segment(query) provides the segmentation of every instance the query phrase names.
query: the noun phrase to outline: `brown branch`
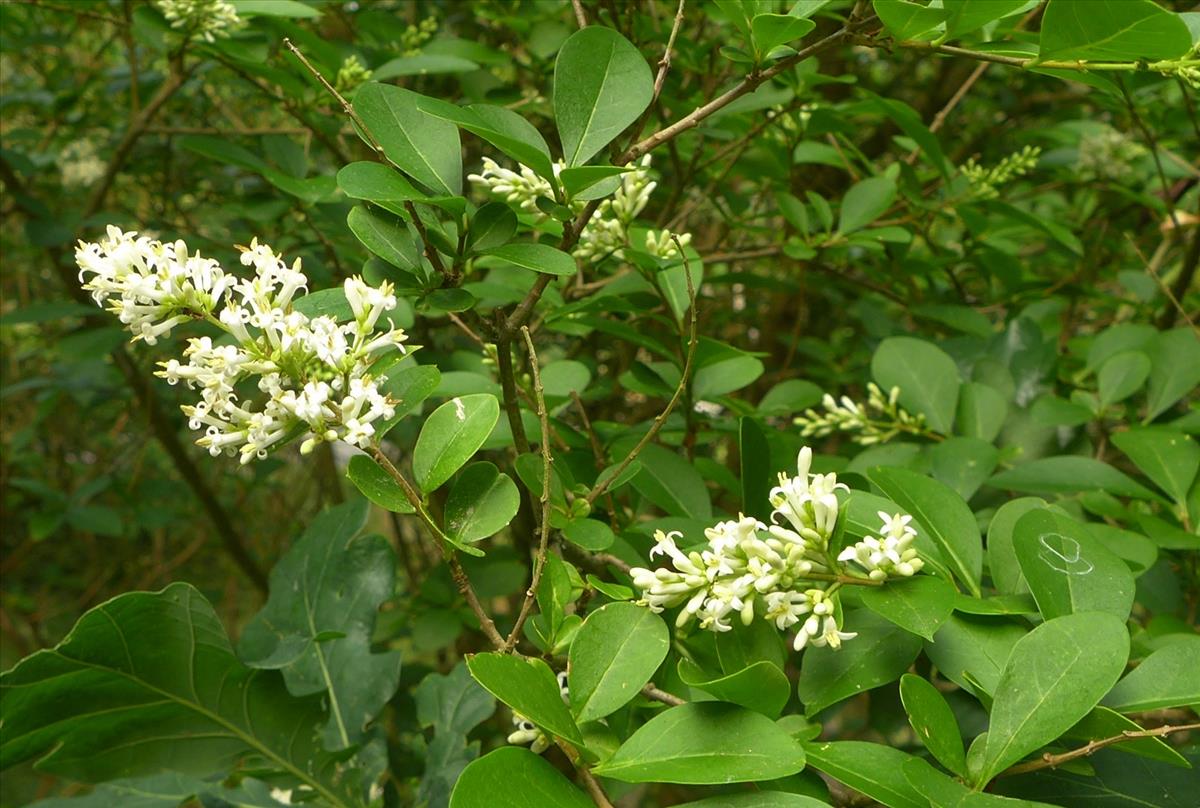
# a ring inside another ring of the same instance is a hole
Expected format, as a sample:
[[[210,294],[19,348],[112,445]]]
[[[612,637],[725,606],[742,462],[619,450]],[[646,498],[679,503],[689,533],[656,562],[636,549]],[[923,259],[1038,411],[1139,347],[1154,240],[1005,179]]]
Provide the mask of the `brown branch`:
[[[359,130],[375,152],[382,156],[384,151],[382,146],[369,129],[350,103],[328,81],[311,63],[303,53],[291,42],[290,38],[284,37],[283,44],[288,50],[293,53],[306,69],[341,106],[345,113]]]
[[[659,61],[658,70],[654,83],[654,87],[651,104],[659,97],[671,64],[671,53],[684,17],[685,0],[679,0],[676,13],[663,56]]]
[[[585,28],[588,24],[585,12],[583,8],[581,0],[571,0],[574,13],[579,28]]]
[[[516,620],[503,648],[505,652],[511,651],[520,637],[520,633],[528,617],[539,586],[547,555],[550,529],[550,502],[552,458],[550,448],[550,431],[536,351],[528,328],[522,325],[521,331],[529,356],[536,407],[541,429],[540,449],[543,470],[542,489],[540,496],[541,513],[539,528],[539,545],[535,556],[532,576]]]
[[[671,236],[683,261],[689,301],[689,334],[686,357],[680,380],[671,398],[666,406],[655,418],[651,426],[614,472],[601,480],[587,493],[586,500],[590,506],[608,489],[612,482],[620,476],[659,432],[681,397],[689,382],[698,341],[697,333],[696,293],[694,288],[689,260],[677,236]]]
[[[1134,730],[1125,730],[1118,735],[1090,741],[1085,746],[1057,754],[1045,753],[1038,759],[1015,765],[1000,773],[997,777],[1013,776],[1047,768],[1054,768],[1062,764],[1081,757],[1089,756],[1100,749],[1126,741],[1142,738],[1164,737],[1173,733],[1200,730],[1200,722],[1181,725],[1166,725],[1154,729]]]

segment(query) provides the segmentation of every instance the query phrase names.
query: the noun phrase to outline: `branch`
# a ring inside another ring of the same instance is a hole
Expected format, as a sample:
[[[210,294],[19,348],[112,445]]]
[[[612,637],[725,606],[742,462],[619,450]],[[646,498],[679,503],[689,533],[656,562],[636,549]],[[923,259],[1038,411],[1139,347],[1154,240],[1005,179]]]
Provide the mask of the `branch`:
[[[1192,59],[1163,60],[1149,63],[1137,62],[1094,62],[1082,60],[1053,60],[1039,61],[1037,57],[1015,57],[930,42],[910,40],[881,42],[869,37],[864,37],[857,43],[874,48],[886,44],[908,50],[942,54],[1001,64],[1022,69],[1062,70],[1080,72],[1132,72],[1143,70],[1158,72],[1168,72],[1176,68],[1197,65],[1200,61]]]
[[[665,704],[672,706],[679,706],[687,703],[687,701],[668,692],[662,690],[656,687],[652,681],[643,687],[641,691],[642,695]]]
[[[671,31],[667,42],[664,54],[659,63],[659,68],[655,79],[651,105],[659,97],[671,64],[671,53],[684,17],[685,0],[679,0],[678,6]]]
[[[647,153],[663,143],[696,126],[704,120],[734,101],[752,91],[762,84],[789,70],[798,63],[838,45],[855,31],[865,26],[872,18],[859,21],[848,21],[841,29],[765,70],[754,70],[736,86],[672,124],[656,132],[632,146],[614,161],[614,165],[624,165]]]
[[[375,152],[382,156],[384,151],[382,146],[351,105],[324,77],[292,42],[289,37],[283,39],[284,46],[296,57],[309,72],[340,105],[345,113],[359,130]]]
[[[540,448],[543,464],[542,489],[540,497],[541,511],[539,544],[535,558],[531,581],[516,620],[503,648],[505,652],[511,651],[518,640],[523,626],[527,619],[539,586],[547,555],[550,527],[550,502],[552,458],[550,448],[550,431],[537,357],[533,342],[528,327],[522,326],[521,330],[529,355],[536,406],[541,430]]]
[[[689,337],[685,363],[680,380],[670,400],[662,412],[656,416],[650,428],[613,473],[598,481],[586,497],[587,504],[592,505],[631,464],[650,441],[656,436],[675,407],[687,386],[691,373],[697,345],[697,325],[696,296],[690,266],[690,261],[676,236],[671,236],[683,260],[689,300],[691,304],[689,308]]]
[[[1054,768],[1069,761],[1082,757],[1089,756],[1100,749],[1126,741],[1142,738],[1164,737],[1173,733],[1200,730],[1200,722],[1181,725],[1167,725],[1153,729],[1135,730],[1126,730],[1115,736],[1089,741],[1085,746],[1057,754],[1045,753],[1038,759],[1015,765],[996,776],[1001,777],[1022,774],[1047,768]]]
[[[585,12],[582,5],[581,0],[571,0],[576,20],[580,29],[587,27],[588,24]]]

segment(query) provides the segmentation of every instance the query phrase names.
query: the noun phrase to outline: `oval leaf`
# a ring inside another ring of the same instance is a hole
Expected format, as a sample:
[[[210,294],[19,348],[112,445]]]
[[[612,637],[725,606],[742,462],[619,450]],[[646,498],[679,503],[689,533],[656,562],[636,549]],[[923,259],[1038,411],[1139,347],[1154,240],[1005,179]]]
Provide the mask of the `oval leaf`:
[[[422,492],[427,493],[441,486],[475,453],[491,433],[499,417],[499,402],[492,394],[473,394],[452,399],[436,409],[425,422],[413,450],[413,471],[416,482]]]
[[[591,721],[607,716],[627,703],[639,693],[666,656],[669,646],[669,633],[663,619],[646,608],[623,601],[606,605],[587,616],[571,645],[568,668],[571,706],[579,722]]]

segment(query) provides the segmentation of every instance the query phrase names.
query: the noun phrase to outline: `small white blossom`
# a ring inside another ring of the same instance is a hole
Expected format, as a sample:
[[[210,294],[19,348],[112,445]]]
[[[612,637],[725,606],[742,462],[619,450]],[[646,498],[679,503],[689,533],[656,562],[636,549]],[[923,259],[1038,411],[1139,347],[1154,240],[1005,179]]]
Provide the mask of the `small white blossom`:
[[[234,29],[240,25],[242,21],[233,5],[225,0],[156,0],[155,4],[172,27],[211,43],[217,38],[228,37]]]
[[[917,550],[911,546],[917,535],[916,530],[909,525],[912,517],[908,515],[890,515],[882,511],[877,513],[882,521],[879,538],[868,536],[855,544],[847,547],[839,554],[838,560],[852,562],[864,569],[872,580],[884,580],[892,576],[909,577],[922,570],[924,563],[918,556]]]
[[[508,743],[516,745],[529,745],[532,752],[539,755],[553,744],[551,738],[532,722],[514,710],[511,718],[516,729],[507,738]],[[558,673],[556,677],[563,703],[569,704],[568,674],[564,671]]]

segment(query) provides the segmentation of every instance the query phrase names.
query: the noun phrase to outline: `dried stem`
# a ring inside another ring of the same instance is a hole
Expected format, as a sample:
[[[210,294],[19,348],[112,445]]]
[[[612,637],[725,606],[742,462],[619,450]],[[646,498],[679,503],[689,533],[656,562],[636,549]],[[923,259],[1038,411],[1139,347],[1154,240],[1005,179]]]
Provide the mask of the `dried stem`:
[[[661,689],[657,688],[652,681],[642,688],[641,693],[645,696],[652,699],[671,706],[679,706],[687,703],[687,701]]]
[[[579,28],[585,28],[588,24],[586,16],[581,0],[571,0],[574,13]]]
[[[593,504],[630,465],[659,432],[682,396],[689,382],[697,345],[697,324],[696,297],[689,260],[677,237],[671,236],[683,260],[689,300],[689,333],[686,357],[680,380],[671,398],[663,411],[656,416],[651,426],[614,472],[599,480],[587,495],[586,500],[589,505]]]
[[[659,97],[671,64],[671,54],[684,17],[685,0],[679,0],[679,2],[673,24],[666,46],[663,57],[659,61],[657,74],[655,79],[652,100],[652,104]]]
[[[540,450],[543,462],[542,489],[540,497],[541,512],[539,528],[539,542],[535,557],[531,580],[512,630],[505,643],[503,650],[507,652],[514,648],[529,614],[539,586],[547,555],[550,529],[550,499],[552,458],[550,448],[550,431],[536,351],[528,328],[522,325],[521,331],[529,356],[536,407],[541,429]]]

